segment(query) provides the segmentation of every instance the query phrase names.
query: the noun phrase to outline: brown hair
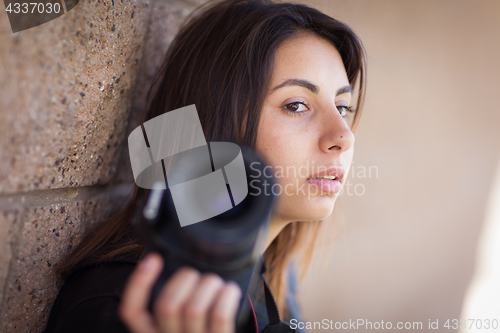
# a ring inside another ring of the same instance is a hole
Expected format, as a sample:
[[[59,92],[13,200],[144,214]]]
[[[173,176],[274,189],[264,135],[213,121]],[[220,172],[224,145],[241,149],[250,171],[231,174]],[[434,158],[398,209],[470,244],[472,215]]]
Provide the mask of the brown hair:
[[[261,109],[269,87],[269,83],[273,69],[275,51],[282,42],[302,31],[311,32],[323,37],[334,45],[341,55],[350,84],[358,86],[357,110],[352,130],[356,131],[365,95],[365,58],[362,44],[348,26],[306,5],[287,3],[276,3],[266,0],[231,0],[206,3],[193,13],[174,39],[148,94],[149,108],[144,114],[143,122],[169,111],[195,103],[207,141],[227,141],[245,144],[254,149]],[[302,254],[299,264],[302,280],[309,267],[319,229],[327,221],[311,221],[289,223],[266,250],[265,260],[268,268],[267,279],[283,318],[289,314],[286,304],[286,268],[294,254]],[[91,257],[100,262],[110,260],[115,256],[128,252],[136,252],[141,258],[144,254],[144,247],[139,239],[125,237],[131,230],[130,219],[134,210],[135,200],[141,189],[135,186],[132,199],[126,207],[96,227],[79,245],[64,264],[57,269],[61,276],[67,276],[81,260]]]

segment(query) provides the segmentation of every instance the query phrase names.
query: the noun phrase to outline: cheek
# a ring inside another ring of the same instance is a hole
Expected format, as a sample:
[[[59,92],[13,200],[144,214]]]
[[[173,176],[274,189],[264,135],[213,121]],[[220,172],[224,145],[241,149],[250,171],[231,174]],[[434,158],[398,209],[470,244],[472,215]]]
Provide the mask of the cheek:
[[[284,124],[278,121],[277,117],[268,117],[267,119],[263,118],[260,124],[257,136],[256,147],[257,153],[261,155],[272,167],[280,167],[293,166],[299,158],[300,154],[300,148],[298,145],[297,138],[293,136]]]

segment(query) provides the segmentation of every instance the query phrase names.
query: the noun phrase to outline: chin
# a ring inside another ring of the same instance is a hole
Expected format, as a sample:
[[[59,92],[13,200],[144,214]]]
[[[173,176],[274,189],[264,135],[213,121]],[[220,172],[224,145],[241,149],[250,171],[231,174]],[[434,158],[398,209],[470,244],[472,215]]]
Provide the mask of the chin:
[[[294,202],[279,209],[280,215],[285,219],[291,221],[306,221],[323,220],[327,218],[332,214],[334,207],[336,197],[319,198],[317,197],[309,200],[307,198],[303,201],[299,203]]]
[[[333,209],[334,208],[330,209],[326,212],[321,211],[315,212],[317,213],[313,215],[308,219],[306,220],[323,220],[327,218],[332,214],[333,210]]]

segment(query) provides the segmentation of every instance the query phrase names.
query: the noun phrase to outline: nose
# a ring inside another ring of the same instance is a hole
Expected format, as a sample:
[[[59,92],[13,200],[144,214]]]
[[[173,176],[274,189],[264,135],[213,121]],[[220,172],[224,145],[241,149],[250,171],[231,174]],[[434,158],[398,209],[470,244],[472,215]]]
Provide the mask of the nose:
[[[319,143],[319,147],[323,152],[328,153],[335,152],[339,154],[344,152],[350,149],[354,143],[355,139],[354,135],[345,119],[340,114],[335,105],[333,105],[324,110],[323,115],[320,120],[321,122],[321,134]]]

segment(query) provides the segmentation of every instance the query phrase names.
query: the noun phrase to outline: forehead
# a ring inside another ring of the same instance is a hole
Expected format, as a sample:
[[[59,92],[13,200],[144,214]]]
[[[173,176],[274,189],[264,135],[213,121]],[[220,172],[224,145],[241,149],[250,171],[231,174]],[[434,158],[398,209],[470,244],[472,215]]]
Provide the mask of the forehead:
[[[328,83],[337,86],[344,86],[349,84],[346,72],[339,52],[328,40],[313,33],[309,32],[302,32],[295,36],[284,41],[278,48],[275,55],[275,62],[271,82],[276,83],[288,78],[295,78],[306,79],[316,84],[323,84]]]

